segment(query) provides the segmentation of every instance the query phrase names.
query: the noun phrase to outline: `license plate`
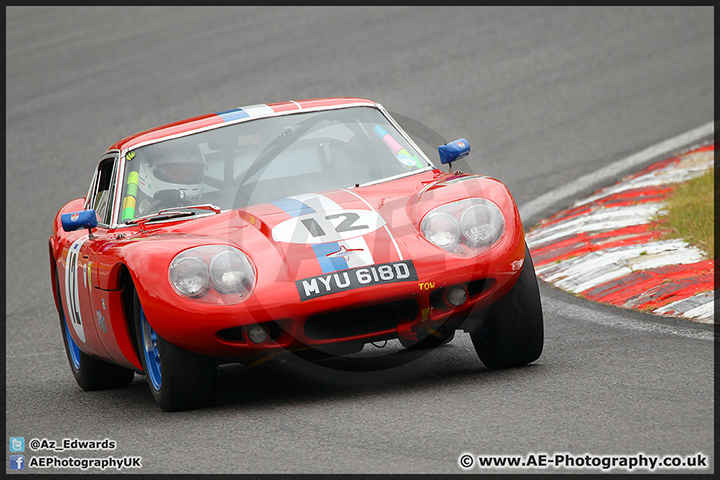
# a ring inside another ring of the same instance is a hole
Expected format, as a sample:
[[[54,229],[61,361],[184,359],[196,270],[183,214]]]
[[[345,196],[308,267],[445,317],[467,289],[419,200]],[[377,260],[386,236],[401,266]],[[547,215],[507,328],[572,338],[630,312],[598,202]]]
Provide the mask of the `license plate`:
[[[307,278],[295,281],[302,302],[323,296],[363,287],[409,281],[417,281],[418,277],[414,266],[411,260],[354,268]]]

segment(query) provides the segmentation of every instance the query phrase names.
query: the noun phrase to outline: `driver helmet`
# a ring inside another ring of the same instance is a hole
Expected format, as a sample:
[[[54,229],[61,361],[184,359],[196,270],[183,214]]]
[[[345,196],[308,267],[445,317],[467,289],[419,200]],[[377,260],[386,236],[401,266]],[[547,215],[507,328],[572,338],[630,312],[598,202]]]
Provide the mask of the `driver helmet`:
[[[138,185],[141,192],[151,198],[159,191],[168,190],[179,190],[184,199],[195,200],[200,198],[203,192],[204,161],[199,148],[195,147],[172,148],[172,145],[166,146],[157,145],[147,148],[145,159],[140,165],[138,173]]]

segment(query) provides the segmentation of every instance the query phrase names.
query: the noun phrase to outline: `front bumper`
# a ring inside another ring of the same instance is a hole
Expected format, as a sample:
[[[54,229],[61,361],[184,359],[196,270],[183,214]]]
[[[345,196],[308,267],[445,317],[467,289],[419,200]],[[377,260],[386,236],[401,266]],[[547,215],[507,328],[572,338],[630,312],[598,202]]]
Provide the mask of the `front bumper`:
[[[155,296],[142,302],[146,315],[157,332],[167,340],[181,348],[228,361],[248,360],[280,351],[357,344],[393,338],[416,340],[423,331],[445,325],[458,329],[466,318],[471,318],[502,297],[512,288],[521,270],[525,252],[522,238],[503,242],[482,258],[462,259],[433,249],[431,255],[411,260],[418,276],[406,280],[343,290],[305,300],[296,282],[264,282],[246,302],[234,306],[198,304],[175,296],[173,302],[158,300],[165,295]],[[466,301],[457,307],[447,301],[447,294],[454,286],[466,290]],[[267,333],[267,339],[255,344],[248,332],[251,325],[260,325]],[[344,284],[348,277],[337,271],[339,284]]]

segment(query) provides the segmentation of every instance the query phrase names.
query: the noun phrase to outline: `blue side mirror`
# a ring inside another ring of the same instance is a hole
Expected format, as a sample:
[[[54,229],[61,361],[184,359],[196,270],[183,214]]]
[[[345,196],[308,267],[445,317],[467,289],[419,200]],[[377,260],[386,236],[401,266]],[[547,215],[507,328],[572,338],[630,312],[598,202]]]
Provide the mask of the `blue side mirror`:
[[[438,148],[440,159],[442,164],[447,164],[465,157],[470,153],[470,146],[468,141],[463,138],[459,139],[440,146]]]
[[[62,226],[65,231],[74,231],[81,228],[86,228],[90,231],[91,228],[97,227],[97,219],[95,209],[87,210],[78,212],[66,213],[61,215],[61,220]],[[92,236],[91,231],[90,234]]]

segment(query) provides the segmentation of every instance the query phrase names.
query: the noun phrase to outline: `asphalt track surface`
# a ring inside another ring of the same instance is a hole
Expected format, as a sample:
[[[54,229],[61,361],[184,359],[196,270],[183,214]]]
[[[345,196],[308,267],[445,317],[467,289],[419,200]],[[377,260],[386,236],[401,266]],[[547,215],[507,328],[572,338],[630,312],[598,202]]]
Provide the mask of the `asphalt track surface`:
[[[357,357],[327,361],[314,368],[275,360],[255,367],[230,366],[220,369],[220,398],[212,408],[166,415],[156,407],[142,376],[125,389],[86,393],[75,385],[65,356],[51,292],[47,244],[53,215],[65,202],[84,195],[99,157],[111,143],[136,131],[184,118],[249,104],[323,96],[364,96],[426,125],[448,140],[467,137],[474,151],[464,168],[496,177],[507,184],[521,207],[623,158],[713,120],[714,25],[712,8],[354,8],[190,8],[10,7],[6,9],[6,402],[6,437],[116,440],[114,452],[25,452],[79,458],[142,456],[142,473],[461,473],[459,455],[521,455],[566,452],[575,455],[706,455],[714,471],[713,329],[706,326],[593,304],[541,284],[547,339],[543,355],[529,367],[491,372],[480,363],[466,333],[458,334],[452,343],[424,356],[403,351],[392,341],[384,350],[368,346]],[[526,227],[572,202],[573,198],[547,203],[524,220]],[[530,468],[502,472],[549,472]],[[586,186],[578,197],[604,184]]]

